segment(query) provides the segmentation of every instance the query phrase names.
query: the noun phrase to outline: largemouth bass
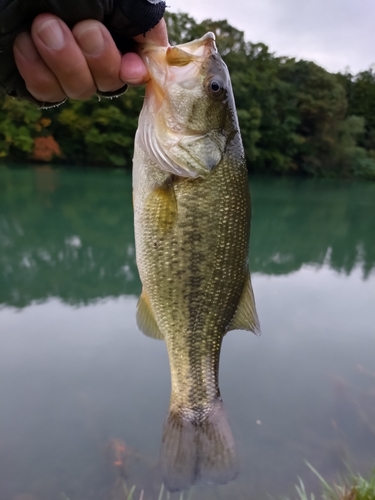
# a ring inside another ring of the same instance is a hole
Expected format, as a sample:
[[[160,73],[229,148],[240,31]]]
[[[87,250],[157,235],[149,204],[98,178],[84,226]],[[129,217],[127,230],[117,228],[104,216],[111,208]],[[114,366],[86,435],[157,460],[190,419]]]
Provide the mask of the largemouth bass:
[[[216,48],[214,33],[208,33],[199,40],[173,47],[143,46],[141,55],[151,75],[136,135],[133,172],[133,188],[137,263],[143,287],[137,310],[137,323],[140,330],[150,337],[165,339],[170,363],[171,375],[171,396],[169,412],[165,420],[161,450],[161,466],[165,485],[171,490],[185,489],[198,480],[216,483],[225,483],[234,478],[237,472],[237,461],[233,437],[225,415],[218,385],[219,356],[223,337],[229,330],[242,329],[260,333],[248,265],[248,251],[251,214],[247,172],[229,73]]]

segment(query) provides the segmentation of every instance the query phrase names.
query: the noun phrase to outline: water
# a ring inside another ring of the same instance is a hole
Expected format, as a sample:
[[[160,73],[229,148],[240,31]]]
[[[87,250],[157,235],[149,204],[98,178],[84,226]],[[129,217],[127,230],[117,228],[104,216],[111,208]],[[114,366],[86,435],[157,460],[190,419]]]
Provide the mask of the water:
[[[144,500],[158,498],[160,479],[157,465],[163,419],[169,402],[170,380],[165,343],[147,338],[135,329],[135,307],[141,287],[135,264],[130,175],[122,172],[89,170],[9,169],[2,167],[0,175],[0,500],[124,500],[122,476],[126,475],[126,485],[136,485],[135,500],[144,488]],[[194,489],[192,499],[251,499],[286,495],[295,496],[293,488],[299,475],[311,491],[319,491],[316,479],[303,460],[307,460],[328,479],[335,479],[346,471],[345,463],[364,474],[375,466],[375,184],[314,180],[253,179],[251,187],[254,210],[250,259],[254,286],[263,334],[259,339],[247,332],[230,332],[223,342],[219,383],[240,456],[242,472],[236,481],[223,487],[201,486]]]

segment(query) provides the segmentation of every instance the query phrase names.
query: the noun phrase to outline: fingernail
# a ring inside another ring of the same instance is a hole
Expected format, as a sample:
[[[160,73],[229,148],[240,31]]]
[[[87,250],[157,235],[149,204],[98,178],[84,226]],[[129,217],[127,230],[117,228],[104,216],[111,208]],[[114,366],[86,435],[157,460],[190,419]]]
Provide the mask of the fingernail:
[[[148,81],[144,78],[137,78],[131,79],[133,78],[128,78],[126,82],[127,83],[130,85],[136,85],[134,86],[141,85],[147,82]]]
[[[90,27],[81,32],[76,35],[78,40],[79,44],[83,51],[91,55],[95,55],[101,53],[104,47],[104,39],[100,28],[96,27]]]
[[[27,33],[21,33],[17,38],[15,42],[15,47],[18,51],[26,60],[30,62],[34,62],[39,59],[39,55],[35,48],[31,38]]]
[[[58,20],[53,19],[47,21],[43,23],[37,31],[38,35],[44,44],[48,47],[55,50],[59,50],[63,47],[65,39],[63,31]]]

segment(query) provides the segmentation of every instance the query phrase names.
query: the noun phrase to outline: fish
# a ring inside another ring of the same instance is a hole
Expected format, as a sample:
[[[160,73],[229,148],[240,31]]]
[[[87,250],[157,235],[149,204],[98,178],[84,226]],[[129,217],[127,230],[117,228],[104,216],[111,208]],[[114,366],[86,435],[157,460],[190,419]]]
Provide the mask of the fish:
[[[171,394],[169,411],[165,419],[160,454],[160,465],[164,483],[169,491],[183,490],[198,482],[224,484],[238,476],[238,460],[233,436],[225,412],[218,384],[219,360],[223,337],[230,330],[241,329],[260,334],[260,329],[249,271],[249,246],[251,207],[246,164],[229,72],[216,47],[215,35],[211,31],[201,38],[181,45],[162,47],[144,43],[139,52],[150,74],[135,139],[133,163],[133,194],[136,259],[142,286],[142,293],[138,301],[136,317],[138,328],[149,337],[165,340],[168,354],[171,374]]]

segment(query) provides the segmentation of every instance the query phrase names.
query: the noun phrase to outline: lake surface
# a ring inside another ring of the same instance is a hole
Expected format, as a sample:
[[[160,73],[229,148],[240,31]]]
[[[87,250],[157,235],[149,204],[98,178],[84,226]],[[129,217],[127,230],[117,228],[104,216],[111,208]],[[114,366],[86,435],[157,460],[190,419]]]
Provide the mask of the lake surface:
[[[125,500],[124,488],[136,485],[133,500],[138,500],[144,488],[144,500],[157,499],[160,489],[158,458],[163,419],[169,404],[170,382],[166,344],[147,338],[137,331],[135,320],[136,302],[141,289],[135,262],[130,175],[120,171],[90,170],[57,170],[46,167],[22,169],[0,167],[0,500]],[[375,184],[314,180],[262,178],[252,180],[253,216],[250,260],[255,294],[263,333],[259,338],[248,332],[230,332],[224,339],[221,358],[220,388],[240,455],[241,472],[237,480],[225,486],[197,486],[190,499],[249,499],[288,496],[296,498],[294,487],[300,475],[309,491],[320,491],[317,479],[305,463],[305,459],[331,481],[348,471],[345,464],[364,474],[375,466]]]

